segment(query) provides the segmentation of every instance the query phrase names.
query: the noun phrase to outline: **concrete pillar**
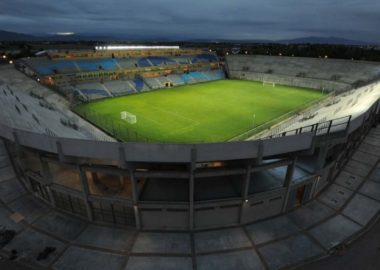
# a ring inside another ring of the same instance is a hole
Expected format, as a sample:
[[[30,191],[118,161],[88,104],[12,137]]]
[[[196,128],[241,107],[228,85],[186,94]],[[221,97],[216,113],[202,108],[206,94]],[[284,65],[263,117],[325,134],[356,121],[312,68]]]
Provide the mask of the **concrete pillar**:
[[[126,176],[120,175],[119,178],[119,183],[122,188],[124,188],[125,181],[124,177]]]
[[[99,179],[97,173],[95,172],[91,172],[91,176],[94,183],[97,183]]]
[[[194,229],[194,197],[195,183],[194,185],[195,179],[196,159],[196,150],[194,147],[191,151],[191,162],[189,168],[189,174],[190,172],[189,181],[189,229],[192,230]]]
[[[248,195],[251,178],[251,172],[252,166],[250,165],[248,165],[246,171],[245,177],[243,182],[242,191],[242,202],[239,219],[239,223],[242,224],[243,222],[243,220],[244,210],[247,205],[248,201]]]
[[[137,229],[141,229],[141,222],[140,218],[138,200],[139,202],[139,196],[137,186],[137,181],[135,177],[135,173],[133,168],[130,168],[130,178],[132,189],[132,198],[133,206],[135,217],[136,227]]]
[[[319,150],[318,156],[316,169],[318,169],[318,170],[323,168],[325,161],[329,148],[328,146],[322,146],[324,147],[320,147]]]
[[[287,166],[287,170],[284,183],[284,187],[288,188],[290,186],[292,178],[293,178],[294,171],[295,169],[296,157],[294,157],[292,161],[292,163]]]
[[[189,229],[192,230],[193,230],[194,226],[194,171],[192,170],[190,170],[189,185]]]
[[[291,183],[295,169],[296,157],[293,157],[292,163],[288,165],[283,187],[287,188],[286,189],[285,197],[284,202],[282,209],[283,213],[286,209],[286,208],[289,196]]]
[[[41,166],[42,170],[42,174],[43,180],[47,187],[47,191],[48,193],[49,199],[53,207],[57,206],[56,205],[55,199],[50,188],[51,184],[53,183],[53,179],[51,174],[50,169],[48,165],[48,162],[40,158]]]
[[[257,158],[253,160],[250,160],[247,166],[246,171],[245,177],[243,182],[242,193],[242,202],[240,210],[239,219],[239,223],[242,224],[244,220],[243,218],[245,210],[248,205],[248,196],[250,184],[252,180],[251,178],[252,170],[252,166],[258,166],[262,164],[263,157],[264,147],[263,141],[260,141],[258,147],[257,154]]]
[[[79,172],[81,184],[82,186],[83,197],[85,204],[88,218],[91,222],[93,219],[93,215],[92,210],[90,204],[88,200],[88,197],[90,193],[88,184],[88,180],[85,172],[79,165],[77,168]]]

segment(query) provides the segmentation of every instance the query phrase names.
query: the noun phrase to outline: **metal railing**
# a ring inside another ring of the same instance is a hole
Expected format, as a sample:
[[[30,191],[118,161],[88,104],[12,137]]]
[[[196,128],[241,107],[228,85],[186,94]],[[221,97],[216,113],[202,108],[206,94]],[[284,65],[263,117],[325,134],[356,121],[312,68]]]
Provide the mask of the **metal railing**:
[[[262,138],[263,139],[268,139],[286,136],[296,135],[304,133],[313,133],[318,136],[319,135],[327,135],[333,132],[342,131],[347,131],[350,122],[352,117],[351,115],[343,117],[342,117],[323,122],[321,122],[314,124],[301,127],[291,130],[282,132],[278,134],[269,136]]]

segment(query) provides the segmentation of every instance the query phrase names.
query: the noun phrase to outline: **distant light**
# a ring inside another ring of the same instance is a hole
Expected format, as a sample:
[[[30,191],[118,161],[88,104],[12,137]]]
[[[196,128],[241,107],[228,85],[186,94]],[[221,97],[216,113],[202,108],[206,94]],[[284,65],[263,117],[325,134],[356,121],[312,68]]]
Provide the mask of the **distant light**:
[[[248,54],[248,51],[245,51],[245,54]]]
[[[40,82],[40,78],[37,78],[37,81]]]
[[[3,55],[2,58],[5,59],[8,57],[5,55]]]
[[[328,58],[327,54],[326,56],[325,54],[325,58]]]
[[[57,32],[56,35],[68,36],[76,34],[73,32]]]
[[[245,200],[245,203],[248,203],[248,200]]]
[[[279,53],[279,56],[282,56],[282,53]]]
[[[13,64],[13,60],[11,60],[10,59],[9,64]]]
[[[226,52],[226,55],[229,55],[229,52]]]
[[[102,51],[111,50],[143,50],[162,49],[180,49],[180,46],[153,46],[135,45],[109,45],[105,46],[95,46],[95,49],[98,50]]]
[[[209,49],[209,52],[212,52],[212,49]]]

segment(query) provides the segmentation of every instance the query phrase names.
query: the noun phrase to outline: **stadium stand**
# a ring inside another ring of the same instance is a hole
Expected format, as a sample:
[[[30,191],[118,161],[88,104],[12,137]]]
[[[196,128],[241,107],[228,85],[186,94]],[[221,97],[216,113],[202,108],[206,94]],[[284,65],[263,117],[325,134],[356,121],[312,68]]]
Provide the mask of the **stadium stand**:
[[[172,58],[167,57],[151,56],[153,57],[148,57],[147,60],[151,62],[153,66],[168,65],[174,64],[177,62]]]
[[[147,86],[148,85],[150,89],[157,89],[166,87],[162,84],[160,80],[157,79],[159,78],[144,78],[144,82],[145,82]]]
[[[27,60],[29,66],[30,66],[38,73],[42,75],[50,75],[58,73],[67,73],[80,72],[79,67],[77,67],[73,61],[66,61],[62,60],[52,61],[46,58],[31,58]]]
[[[149,88],[145,83],[143,79],[139,78],[136,78],[128,82],[131,84],[132,84],[135,89],[139,92],[145,91],[149,89]]]
[[[183,74],[182,76],[181,74],[181,78],[186,84],[195,83],[196,83],[195,79],[189,74]]]
[[[117,59],[118,64],[122,69],[135,68],[139,65],[137,65],[137,60],[139,59],[133,58],[121,58]]]
[[[111,97],[112,95],[105,89],[104,85],[103,85],[99,83],[87,83],[85,84],[77,85],[76,88],[80,93],[84,95],[90,100],[102,98]]]
[[[85,59],[87,60],[76,60],[74,63],[78,66],[81,71],[85,72],[90,71],[105,70],[109,71],[118,69],[117,61],[114,59],[93,59],[95,60],[89,59]]]
[[[358,61],[331,59],[321,59],[290,57],[264,56],[259,55],[249,56],[243,56],[231,55],[226,58],[231,78],[270,81],[281,84],[308,87],[312,88],[329,90],[346,90],[352,85],[356,85],[370,81],[380,76],[380,67],[378,63]]]
[[[286,133],[289,135],[293,135],[298,129],[302,128],[303,132],[308,132],[312,126],[318,123],[320,130],[317,134],[322,135],[328,130],[334,132],[336,132],[344,129],[349,117],[353,120],[362,114],[373,103],[380,98],[380,83],[374,81],[374,83],[342,93],[315,105],[311,107],[305,112],[301,114],[298,114],[274,126],[267,130],[252,137],[255,138],[269,136]]]
[[[148,67],[149,67],[153,66],[151,62],[146,58],[142,58],[138,60],[138,66],[143,68]]]
[[[136,89],[126,80],[118,80],[116,81],[105,81],[103,87],[104,87],[109,90],[112,94],[116,96],[119,95],[123,95],[127,94],[136,93]]]
[[[190,72],[189,74],[197,83],[200,82],[210,81],[211,79],[206,75],[202,72]]]
[[[114,58],[87,59],[65,60],[51,60],[46,57],[40,57],[36,58],[24,59],[20,61],[29,66],[39,74],[44,75],[65,74],[81,72],[102,71],[115,71],[120,69],[137,68],[147,68],[155,66],[163,66],[181,64],[211,63],[219,61],[215,54],[201,54],[200,55],[190,56],[177,56],[173,57],[153,56],[146,57]]]
[[[178,64],[191,64],[191,59],[187,57],[177,57],[173,58]]]
[[[182,80],[181,76],[180,76],[176,74],[170,74],[172,75],[168,75],[167,78],[169,80],[173,83],[174,86],[178,86],[183,85],[186,83]]]
[[[193,63],[200,62],[214,62],[218,61],[217,57],[213,54],[202,54],[198,55],[194,58],[192,60]]]
[[[86,101],[129,94],[163,88],[216,80],[225,78],[224,72],[220,69],[217,56],[213,53],[207,52],[200,54],[194,54],[171,56],[154,55],[154,51],[152,54],[146,57],[98,58],[76,58],[61,60],[52,60],[46,57],[39,57],[28,59],[23,59],[18,62],[16,66],[19,70],[45,84],[51,86],[56,86],[55,88],[69,98],[74,97],[82,101]],[[162,71],[163,67],[168,67],[172,73],[164,75]]]
[[[73,138],[91,140],[116,141],[86,121],[79,117],[71,111],[67,100],[41,85],[35,81],[29,79],[23,74],[14,69],[10,66],[2,66],[0,69],[0,105],[2,109],[2,116],[0,119],[0,124],[4,124],[11,127],[33,132],[45,134],[51,136],[63,136],[69,138]]]
[[[210,80],[218,80],[225,79],[225,75],[223,71],[221,70],[217,70],[213,71],[207,71],[203,72],[209,79]]]

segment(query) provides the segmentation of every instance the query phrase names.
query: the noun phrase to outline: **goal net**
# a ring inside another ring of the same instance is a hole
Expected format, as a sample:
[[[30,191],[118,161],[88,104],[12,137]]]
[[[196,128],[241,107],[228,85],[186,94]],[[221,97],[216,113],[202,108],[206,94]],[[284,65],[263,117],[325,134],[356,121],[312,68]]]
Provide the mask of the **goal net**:
[[[262,82],[263,86],[268,85],[274,87],[277,85],[273,82],[265,81],[264,81]]]
[[[137,118],[136,115],[133,114],[126,111],[123,111],[119,114],[121,114],[121,119],[126,121],[131,124],[135,124],[137,122]]]

